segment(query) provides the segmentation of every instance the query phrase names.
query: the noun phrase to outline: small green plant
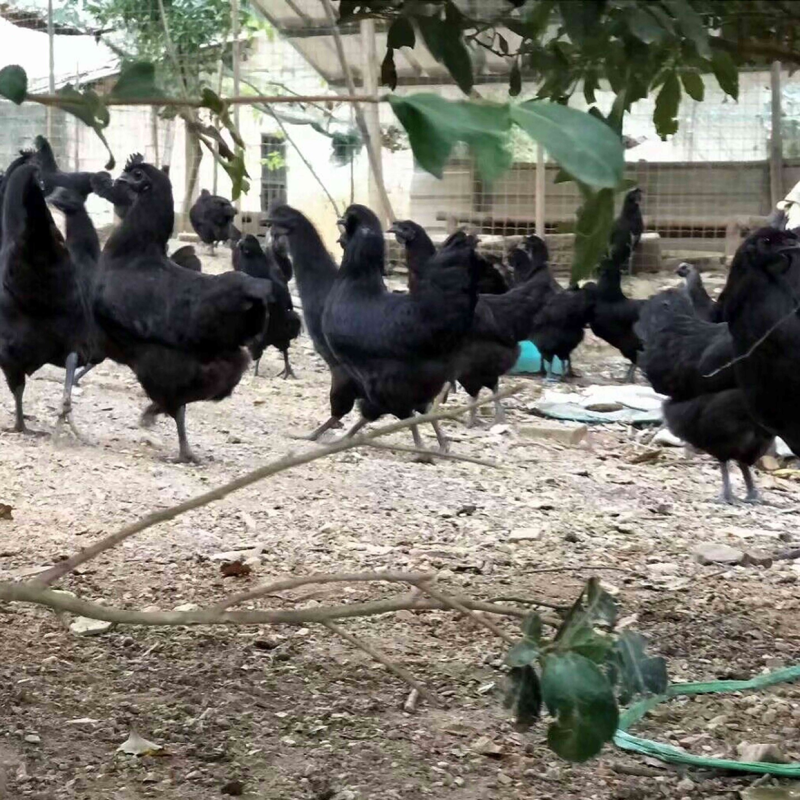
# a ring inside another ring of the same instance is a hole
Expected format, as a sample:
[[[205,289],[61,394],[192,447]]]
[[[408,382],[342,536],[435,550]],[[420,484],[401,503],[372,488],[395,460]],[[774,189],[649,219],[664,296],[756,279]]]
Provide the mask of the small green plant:
[[[553,719],[548,728],[547,743],[555,753],[566,760],[580,762],[596,756],[617,731],[620,705],[628,704],[636,695],[663,693],[669,685],[665,659],[646,654],[646,638],[633,631],[615,632],[617,609],[613,598],[601,588],[597,579],[591,579],[568,613],[551,641],[544,638],[542,621],[538,614],[530,614],[522,623],[522,639],[511,648],[505,660],[510,669],[510,686],[505,701],[506,707],[513,710],[519,727],[527,730],[540,719],[543,704]]]

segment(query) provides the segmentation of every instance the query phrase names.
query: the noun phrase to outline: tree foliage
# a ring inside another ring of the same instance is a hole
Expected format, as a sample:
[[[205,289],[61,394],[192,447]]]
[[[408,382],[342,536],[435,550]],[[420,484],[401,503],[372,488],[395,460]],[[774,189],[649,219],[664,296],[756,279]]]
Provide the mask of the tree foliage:
[[[485,49],[506,60],[510,95],[520,94],[522,79],[537,84],[536,97],[564,104],[580,90],[589,106],[595,106],[597,89],[609,88],[617,98],[608,120],[619,131],[623,113],[636,101],[654,93],[657,101],[654,122],[662,137],[674,132],[677,112],[683,94],[702,101],[706,81],[712,76],[727,95],[738,96],[738,70],[743,67],[765,66],[775,60],[800,66],[800,49],[795,45],[800,24],[800,5],[792,0],[549,0],[511,0],[504,6],[493,3],[457,3],[452,0],[411,3],[400,0],[339,0],[340,22],[367,17],[380,19],[389,25],[387,59],[400,47],[414,48],[422,41],[463,90],[469,93],[476,81],[477,52]]]

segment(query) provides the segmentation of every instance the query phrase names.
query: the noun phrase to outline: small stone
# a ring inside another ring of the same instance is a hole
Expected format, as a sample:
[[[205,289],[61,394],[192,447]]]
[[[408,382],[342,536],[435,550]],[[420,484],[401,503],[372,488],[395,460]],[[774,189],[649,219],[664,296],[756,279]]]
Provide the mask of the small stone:
[[[773,562],[773,555],[767,551],[752,549],[754,550],[746,550],[742,564],[747,565],[759,566],[768,568],[772,566]]]
[[[779,469],[781,465],[777,458],[771,455],[765,455],[758,461],[757,466],[764,471],[775,471]]]
[[[742,743],[737,748],[737,752],[740,760],[748,762],[763,763],[773,763],[780,764],[789,762],[789,760],[776,744],[754,744]]]
[[[114,623],[106,621],[93,619],[85,617],[79,616],[70,624],[70,630],[77,635],[90,636],[99,635],[108,631],[113,627]]]
[[[652,440],[650,444],[658,445],[665,447],[682,447],[684,444],[683,440],[673,434],[666,428],[658,432]]]
[[[571,426],[564,425],[558,426],[521,425],[517,427],[517,432],[520,437],[530,439],[549,440],[572,446],[578,445],[586,436],[589,428],[585,425]]]
[[[510,542],[534,541],[541,538],[542,532],[541,528],[521,528],[513,530],[509,535],[507,540]]]
[[[236,780],[232,780],[226,783],[222,786],[220,791],[224,795],[239,797],[244,794],[244,783],[237,779]]]
[[[678,783],[676,788],[680,793],[685,794],[692,792],[695,787],[694,783],[689,777],[685,777]]]
[[[36,734],[29,734],[24,737],[24,741],[31,744],[40,744],[41,740],[40,736]]]
[[[177,606],[172,610],[184,613],[196,611],[200,610],[200,606],[194,603],[187,603]]]
[[[706,565],[711,564],[723,564],[734,565],[741,564],[745,558],[745,554],[743,551],[725,544],[712,544],[700,544],[692,550],[694,556],[698,563]]]
[[[513,783],[513,779],[509,776],[503,773],[504,772],[499,772],[497,776],[497,781],[502,785],[508,786]]]
[[[487,737],[481,737],[473,743],[472,748],[477,753],[491,757],[498,758],[502,755],[502,746],[495,743]]]

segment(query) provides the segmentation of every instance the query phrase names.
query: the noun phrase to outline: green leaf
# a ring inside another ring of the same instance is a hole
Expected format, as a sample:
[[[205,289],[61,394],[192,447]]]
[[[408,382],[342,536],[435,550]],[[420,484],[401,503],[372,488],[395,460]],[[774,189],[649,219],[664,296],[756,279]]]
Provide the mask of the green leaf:
[[[540,652],[537,643],[524,639],[513,645],[507,654],[505,660],[508,665],[512,667],[521,667],[532,664],[537,658]]]
[[[640,633],[625,630],[620,636],[609,653],[607,666],[613,682],[617,685],[620,702],[627,704],[635,695],[648,694],[661,694],[666,691],[668,684],[667,665],[663,658],[646,655],[647,640]]]
[[[416,38],[413,26],[408,18],[404,16],[399,16],[392,24],[389,29],[387,37],[387,47],[394,49],[404,47],[414,48],[416,40]]]
[[[123,66],[118,79],[111,91],[111,96],[118,99],[160,98],[164,96],[156,84],[155,64],[148,62],[138,61]]]
[[[509,96],[516,97],[521,93],[522,85],[522,80],[521,73],[518,61],[514,60],[513,62],[509,79]]]
[[[244,154],[240,153],[233,158],[222,162],[222,166],[231,179],[232,185],[232,200],[235,201],[243,194],[249,191],[250,185],[247,179],[249,176],[245,165]]]
[[[524,636],[528,639],[539,644],[541,640],[543,629],[543,624],[540,615],[534,612],[525,617],[521,626]]]
[[[675,72],[671,72],[667,77],[657,96],[653,118],[656,130],[663,141],[668,135],[676,133],[678,129],[678,112],[681,96],[681,89],[680,82]]]
[[[620,137],[606,125],[588,114],[559,104],[539,101],[528,101],[511,109],[512,120],[545,148],[553,159],[576,179],[592,187],[616,187],[623,178],[624,152]]]
[[[381,65],[381,85],[388,86],[392,91],[397,87],[397,73],[393,55],[393,49],[388,47],[385,56]]]
[[[203,87],[201,93],[201,102],[202,106],[207,108],[217,115],[221,115],[225,113],[225,105],[217,93],[207,87]]]
[[[503,54],[507,56],[509,53],[509,48],[508,43],[505,37],[498,33],[497,38],[499,48]]]
[[[586,71],[583,81],[583,94],[587,104],[594,104],[596,101],[595,93],[599,87],[599,80],[598,73],[594,68]]]
[[[21,67],[17,65],[10,65],[0,69],[0,96],[4,97],[19,106],[25,99],[27,92],[27,76],[25,70]]]
[[[617,606],[610,594],[603,590],[597,578],[589,578],[586,589],[586,602],[585,613],[588,619],[594,624],[601,624],[608,628],[613,628],[617,618]]]
[[[58,107],[79,119],[94,130],[108,152],[109,159],[105,166],[105,170],[112,170],[115,165],[115,160],[103,131],[108,126],[110,119],[108,110],[98,95],[92,90],[88,89],[82,92],[78,91],[70,83],[55,92],[59,98]]]
[[[594,35],[603,13],[605,4],[604,0],[582,0],[582,2],[575,2],[575,0],[560,0],[559,9],[566,32],[572,42],[580,44]]]
[[[711,51],[708,34],[708,29],[701,15],[685,0],[662,0],[676,19],[684,36],[693,42],[699,55],[706,58],[711,57]]]
[[[650,44],[663,41],[667,33],[657,19],[644,8],[637,6],[626,11],[625,16],[625,20],[631,33],[642,42],[646,44]]]
[[[514,711],[517,724],[524,730],[530,728],[540,717],[542,701],[540,682],[536,672],[531,666],[513,667],[509,672],[510,684],[504,702],[505,707]]]
[[[686,71],[681,73],[681,81],[686,92],[694,101],[702,101],[704,98],[704,81],[699,73]]]
[[[446,22],[437,17],[429,17],[423,16],[417,17],[417,22],[426,45],[434,58],[445,66],[450,74],[465,94],[469,94],[473,86],[472,64],[469,53],[463,39],[459,23],[460,17],[457,11],[450,11],[455,8],[452,4],[448,3],[447,8],[448,18]]]
[[[728,95],[734,99],[738,99],[739,89],[739,76],[736,66],[728,53],[720,50],[714,50],[711,59],[712,69],[721,89]]]
[[[614,219],[614,192],[610,189],[603,189],[596,193],[589,191],[585,196],[585,201],[578,210],[576,219],[574,257],[570,281],[575,282],[590,276],[602,255],[606,252],[609,238]]]
[[[485,181],[490,182],[511,166],[512,158],[508,145],[510,122],[509,109],[507,105],[466,101],[449,101],[435,94],[421,93],[403,97],[389,96],[389,102],[397,118],[408,134],[413,154],[421,167],[439,178],[455,144],[460,141],[467,144],[475,158],[478,170]]]
[[[542,696],[550,714],[557,719],[548,727],[548,744],[557,755],[569,761],[582,762],[598,754],[605,743],[611,740],[617,728],[618,710],[615,698],[608,680],[594,663],[580,655],[573,653],[554,653],[546,659],[541,681]]]

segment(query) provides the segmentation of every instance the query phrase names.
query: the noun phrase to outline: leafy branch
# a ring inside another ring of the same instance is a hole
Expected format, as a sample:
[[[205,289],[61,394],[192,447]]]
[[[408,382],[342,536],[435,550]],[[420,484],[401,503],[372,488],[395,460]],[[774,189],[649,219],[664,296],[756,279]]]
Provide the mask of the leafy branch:
[[[539,614],[531,614],[522,623],[523,638],[515,643],[506,655],[506,662],[510,668],[511,685],[506,698],[506,706],[514,711],[518,725],[526,730],[539,720],[543,704],[554,719],[548,727],[548,745],[562,758],[572,761],[584,761],[597,755],[605,744],[613,738],[618,726],[620,704],[626,704],[639,694],[662,694],[668,685],[666,662],[661,658],[647,655],[645,637],[629,630],[615,636],[617,610],[613,598],[600,587],[597,579],[591,579],[568,613],[552,640],[543,637],[543,621]]]

